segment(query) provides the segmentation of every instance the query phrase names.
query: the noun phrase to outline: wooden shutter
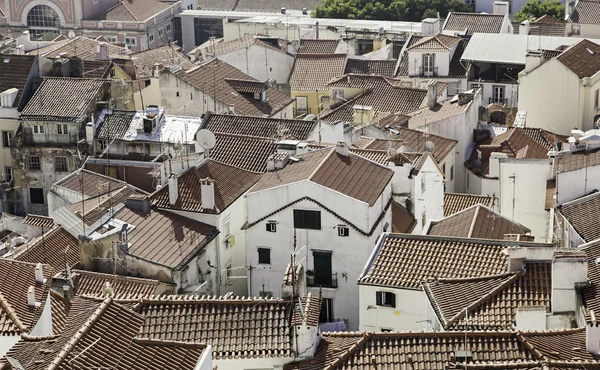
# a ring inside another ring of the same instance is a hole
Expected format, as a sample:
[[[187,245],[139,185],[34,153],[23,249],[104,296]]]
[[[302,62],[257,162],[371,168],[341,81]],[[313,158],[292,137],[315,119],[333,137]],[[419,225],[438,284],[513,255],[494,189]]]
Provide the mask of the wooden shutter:
[[[383,296],[382,298],[383,292],[376,292],[376,305],[377,305],[381,306],[383,303]]]

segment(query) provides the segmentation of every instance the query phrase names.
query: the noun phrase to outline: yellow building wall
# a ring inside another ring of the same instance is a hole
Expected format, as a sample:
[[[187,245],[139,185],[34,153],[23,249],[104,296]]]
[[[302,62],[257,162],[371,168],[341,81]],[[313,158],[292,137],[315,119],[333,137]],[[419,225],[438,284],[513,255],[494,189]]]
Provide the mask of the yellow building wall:
[[[320,99],[324,96],[329,96],[329,93],[326,91],[311,91],[307,92],[297,91],[292,91],[291,96],[295,99],[299,97],[307,97],[307,101],[308,113],[318,115],[323,109],[323,107],[320,107]],[[294,109],[296,112],[297,106],[297,102],[294,102]]]

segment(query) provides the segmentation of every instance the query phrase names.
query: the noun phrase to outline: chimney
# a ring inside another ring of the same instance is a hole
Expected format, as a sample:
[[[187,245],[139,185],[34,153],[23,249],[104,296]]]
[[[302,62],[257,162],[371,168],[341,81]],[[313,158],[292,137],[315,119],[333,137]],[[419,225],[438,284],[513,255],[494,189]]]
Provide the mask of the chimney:
[[[430,80],[427,84],[427,106],[430,110],[434,108],[436,106],[437,102],[437,81],[435,80]]]
[[[101,294],[102,294],[102,297],[114,297],[115,294],[113,289],[109,281],[106,281],[103,286]]]
[[[496,15],[504,15],[508,16],[509,14],[509,2],[503,1],[495,1],[493,4],[493,14]]]
[[[595,313],[593,310],[589,311],[591,317],[590,322],[586,322],[586,350],[596,356],[600,355],[600,327],[596,320]]]
[[[533,51],[528,51],[526,55],[526,62],[525,69],[524,71],[528,73],[538,67],[542,64],[542,52],[539,50],[531,50]]]
[[[70,67],[70,77],[76,78],[80,78],[84,77],[84,61],[80,58],[79,58],[75,56],[70,59],[69,63]]]
[[[587,273],[588,267],[587,257],[585,253],[579,250],[561,250],[555,252],[552,263],[552,284],[551,305],[553,313],[568,312],[575,312],[577,305],[577,300],[576,295],[577,289],[588,283]]]
[[[160,63],[155,63],[153,67],[152,68],[152,74],[154,78],[159,78],[160,76],[160,72],[164,69],[164,65]]]
[[[35,290],[34,286],[30,286],[28,289],[27,294],[27,301],[29,306],[37,306],[35,296]]]
[[[93,142],[94,138],[94,125],[92,122],[88,122],[86,125],[86,141],[90,146]]]
[[[441,30],[441,23],[439,18],[427,18],[422,21],[422,35],[424,36],[433,35],[437,35]]]
[[[157,115],[156,113],[146,113],[146,114],[143,118],[143,131],[148,134],[152,132],[156,125]]]
[[[211,178],[201,179],[201,199],[202,209],[209,210],[215,210],[215,197],[214,184],[214,180],[210,179]]]
[[[175,205],[178,199],[178,175],[174,173],[170,174],[168,181],[169,201],[170,205]]]
[[[373,120],[374,114],[372,106],[354,105],[353,108],[353,123],[358,126],[367,125],[371,124]]]
[[[41,263],[38,263],[35,268],[35,278],[36,282],[40,283],[44,283],[44,276],[43,267]]]
[[[463,92],[459,92],[458,95],[458,105],[461,106],[465,105],[473,101],[474,97],[474,93]]]
[[[267,171],[270,172],[278,170],[283,168],[288,164],[290,155],[288,152],[281,152],[279,153],[273,154],[268,157],[267,162]]]
[[[488,176],[491,177],[499,177],[499,164],[500,158],[506,158],[509,156],[505,153],[497,152],[492,152],[489,157],[489,171]]]
[[[98,59],[103,60],[107,60],[109,59],[108,54],[108,44],[105,42],[100,42],[97,47],[97,49]]]
[[[336,146],[335,149],[337,153],[343,156],[348,157],[349,155],[349,149],[345,142],[343,141],[339,141]]]
[[[12,108],[13,106],[19,91],[17,88],[10,88],[0,93],[0,107],[5,108]]]
[[[519,34],[522,35],[529,35],[530,33],[530,21],[528,20],[524,20],[526,21],[521,22],[519,28]]]

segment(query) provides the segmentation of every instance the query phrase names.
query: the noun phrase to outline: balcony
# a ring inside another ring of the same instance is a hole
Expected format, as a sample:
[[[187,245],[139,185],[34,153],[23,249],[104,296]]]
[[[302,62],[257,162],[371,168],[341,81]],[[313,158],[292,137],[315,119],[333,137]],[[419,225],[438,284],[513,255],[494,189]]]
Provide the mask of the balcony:
[[[317,287],[338,288],[337,273],[329,274],[319,274],[317,271],[314,275],[309,275],[307,271],[307,287]]]
[[[42,134],[34,134],[26,132],[21,132],[20,136],[21,142],[16,144],[27,146],[44,146],[48,145],[53,146],[74,146],[78,143],[77,139],[78,139],[77,135],[66,135],[50,134],[46,133]]]
[[[500,99],[498,99],[491,97],[489,99],[489,104],[495,103],[496,104],[505,105],[503,106],[508,106],[508,98]]]
[[[420,67],[419,68],[419,76],[428,77],[433,77],[438,76],[438,67],[429,68],[425,68],[422,66]]]
[[[296,118],[303,118],[308,115],[311,114],[311,108],[301,109],[294,108],[293,111],[293,117]]]

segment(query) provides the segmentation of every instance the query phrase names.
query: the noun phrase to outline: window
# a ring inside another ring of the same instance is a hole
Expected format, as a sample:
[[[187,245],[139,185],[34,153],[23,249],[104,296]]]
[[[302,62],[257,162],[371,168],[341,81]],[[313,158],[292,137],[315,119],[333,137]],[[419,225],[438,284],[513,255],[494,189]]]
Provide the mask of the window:
[[[132,37],[125,37],[125,44],[129,46],[136,46],[137,42],[136,38]]]
[[[33,133],[36,134],[44,134],[45,130],[44,126],[40,125],[33,125]]]
[[[421,190],[423,194],[426,190],[426,183],[425,178],[423,175],[421,178]]]
[[[232,265],[230,262],[226,267],[226,275],[227,281],[228,283],[231,279],[233,268],[232,270]]]
[[[163,29],[159,29],[158,32],[159,37],[162,37],[163,35]]]
[[[105,39],[110,43],[116,43],[118,39],[117,38],[116,36],[104,36]]]
[[[63,156],[59,156],[55,157],[55,172],[67,172],[68,170],[67,162],[67,158]]]
[[[391,332],[394,331],[390,328],[381,328],[380,331],[383,332]]]
[[[30,203],[33,204],[44,204],[44,199],[43,188],[30,188]]]
[[[271,264],[270,255],[270,249],[268,248],[258,248],[258,263],[261,264]]]
[[[577,24],[573,24],[572,27],[572,34],[576,35],[580,35],[580,30],[581,26]]]
[[[30,156],[29,157],[29,170],[41,170],[41,165],[40,156],[36,155],[32,155]]]
[[[599,107],[599,90],[596,90],[594,94],[594,106],[597,110]]]
[[[11,182],[12,180],[13,182],[13,168],[11,167],[5,167],[5,181]]]
[[[27,25],[33,40],[51,41],[59,35],[59,28],[61,27],[60,18],[54,9],[47,5],[37,5],[32,8],[27,15]]]
[[[225,236],[225,238],[228,238],[230,235],[230,217],[228,216],[224,218],[223,227],[223,233]]]
[[[178,91],[177,93],[176,91],[176,97],[179,97],[180,96]]]
[[[57,124],[57,131],[58,135],[68,135],[68,125],[66,124]]]
[[[314,280],[312,285],[317,286],[324,286],[335,287],[336,284],[334,284],[332,270],[332,253],[327,251],[313,251],[314,269],[313,267],[314,276]]]
[[[376,292],[376,305],[380,306],[391,307],[396,307],[396,298],[394,293],[390,292],[387,292],[380,291]]]
[[[343,225],[339,225],[338,228],[338,236],[343,237],[348,237],[349,235],[349,229],[348,227]]]
[[[277,225],[276,221],[268,221],[266,224],[266,231],[269,232],[276,232]]]
[[[320,317],[319,322],[323,323],[326,322],[332,322],[334,321],[333,308],[333,299],[329,298],[322,298],[321,307]]]
[[[154,40],[154,36],[155,35],[151,34],[149,36],[149,42],[153,42]]]
[[[107,143],[108,144],[106,140],[100,140],[98,141],[100,150],[104,151],[107,147]]]
[[[505,103],[504,98],[504,86],[493,86],[493,103],[498,103],[503,104]]]
[[[308,108],[308,104],[307,97],[303,96],[299,96],[297,97],[296,98],[296,116],[303,115],[309,113]]]
[[[169,32],[171,31],[171,26],[169,23],[166,27],[166,31]]]
[[[459,88],[460,84],[457,82],[453,83],[449,83],[447,89],[447,95],[450,96],[448,97],[457,95],[459,92]]]
[[[12,137],[13,133],[10,131],[2,131],[2,135],[3,145],[5,147],[10,147],[12,141]]]
[[[294,228],[299,229],[308,229],[321,230],[321,215],[320,211],[296,210],[294,210]]]
[[[344,100],[344,90],[342,89],[333,89],[332,92],[332,97],[334,101],[339,100]]]
[[[423,54],[422,67],[423,75],[429,76],[433,75],[434,69],[434,54]]]
[[[454,165],[452,165],[450,171],[450,181],[452,181],[454,177]]]

